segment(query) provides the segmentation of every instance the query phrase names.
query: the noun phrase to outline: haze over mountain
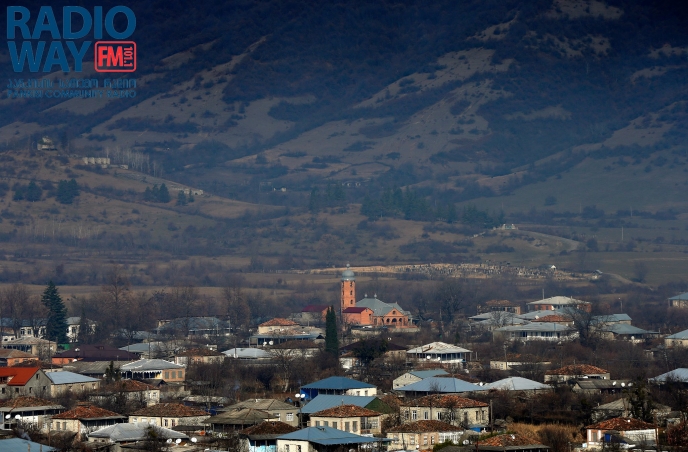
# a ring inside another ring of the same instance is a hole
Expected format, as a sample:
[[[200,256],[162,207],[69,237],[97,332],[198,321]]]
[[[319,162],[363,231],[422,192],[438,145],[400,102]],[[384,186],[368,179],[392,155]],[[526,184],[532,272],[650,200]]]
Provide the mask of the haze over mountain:
[[[685,128],[688,118],[686,7],[676,2],[631,0],[477,1],[315,2],[263,0],[189,4],[181,1],[131,2],[138,24],[133,38],[139,47],[138,92],[134,99],[0,100],[0,141],[7,150],[22,150],[45,134],[59,142],[62,153],[79,156],[110,156],[144,173],[173,180],[223,198],[247,203],[319,210],[360,202],[363,216],[426,221],[456,221],[467,201],[478,206],[472,223],[489,226],[507,221],[558,224],[587,211],[587,220],[622,222],[634,211],[675,220],[688,211],[684,193],[688,156]],[[5,47],[0,55],[4,77],[14,77]],[[122,2],[104,1],[104,9]],[[41,2],[28,2],[34,12]]]

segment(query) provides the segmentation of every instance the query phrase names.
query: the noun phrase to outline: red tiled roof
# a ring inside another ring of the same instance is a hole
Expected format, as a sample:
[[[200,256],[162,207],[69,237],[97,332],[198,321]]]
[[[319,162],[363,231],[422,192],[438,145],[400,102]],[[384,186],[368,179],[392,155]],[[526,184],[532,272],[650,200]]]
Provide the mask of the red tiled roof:
[[[507,447],[516,446],[539,445],[541,441],[516,433],[505,433],[477,442],[478,446]]]
[[[461,431],[464,429],[444,422],[433,420],[423,420],[414,422],[403,424],[397,427],[390,429],[389,432],[409,433],[432,432]]]
[[[349,307],[342,311],[344,313],[361,313],[367,310],[371,310],[369,308],[365,307]]]
[[[616,430],[622,432],[627,431],[657,429],[656,425],[648,423],[638,419],[630,418],[623,418],[613,418],[585,427],[586,429],[601,430]]]
[[[247,435],[278,435],[290,433],[298,430],[298,428],[279,421],[265,421],[240,431],[239,433]]]
[[[291,320],[282,318],[274,318],[270,320],[263,323],[259,325],[259,327],[274,326],[295,326],[299,325],[295,322]]]
[[[329,308],[329,306],[325,305],[309,305],[305,307],[304,307],[301,312],[319,312],[321,313]]]
[[[311,414],[311,417],[315,416],[318,417],[334,417],[338,418],[349,417],[371,417],[380,416],[381,413],[362,407],[354,405],[346,405],[340,405]]]
[[[548,375],[580,375],[601,374],[605,374],[609,373],[609,371],[598,367],[586,364],[577,364],[575,365],[569,365],[558,369],[550,370],[545,373]]]
[[[467,408],[486,407],[489,405],[483,402],[454,395],[446,395],[437,394],[433,395],[430,395],[402,403],[402,406],[413,407],[411,406],[426,407],[457,408]]]
[[[23,386],[41,369],[38,367],[2,367],[0,370],[0,377],[12,377],[7,384],[10,386]]]
[[[15,398],[2,401],[0,401],[0,407],[7,408],[17,409],[18,408],[37,407],[42,406],[59,406],[55,403],[44,399],[33,397],[20,396]]]
[[[102,388],[103,390],[117,392],[115,391],[131,392],[135,392],[153,390],[158,389],[153,386],[143,382],[136,380],[131,380],[127,379],[112,383]]]
[[[559,315],[551,314],[553,315],[547,315],[533,320],[533,322],[571,322],[572,320],[571,318],[567,316]]]
[[[124,417],[119,414],[93,405],[87,406],[78,406],[73,409],[53,416],[53,419],[89,419],[96,418],[119,417]]]
[[[131,414],[133,415],[140,416],[155,416],[178,417],[209,416],[209,414],[203,410],[201,410],[176,403],[162,403],[154,405],[139,410]]]

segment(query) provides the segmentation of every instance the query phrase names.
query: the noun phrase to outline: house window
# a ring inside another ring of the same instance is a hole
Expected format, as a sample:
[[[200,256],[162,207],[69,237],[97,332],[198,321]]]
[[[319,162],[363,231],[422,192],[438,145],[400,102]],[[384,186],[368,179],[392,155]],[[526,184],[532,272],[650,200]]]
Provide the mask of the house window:
[[[320,426],[320,421],[315,421],[315,426],[318,427]]]
[[[364,392],[364,396],[368,396],[368,390],[365,390]]]
[[[413,435],[410,435],[410,444],[413,445],[415,444],[415,435],[411,434]]]
[[[29,393],[32,393],[32,387],[29,387]]]
[[[428,439],[427,435],[424,435],[423,438],[423,445],[428,445]]]
[[[336,421],[335,423],[334,420],[332,423],[332,427],[336,429],[338,428],[337,425],[338,425]]]
[[[292,421],[294,420],[294,414],[292,413],[287,413],[286,418],[287,422]]]
[[[173,419],[171,422],[171,426],[173,427],[176,426],[176,420]]]
[[[19,393],[19,388],[15,388],[15,393]]]
[[[597,442],[598,440],[598,432],[596,431],[592,431],[591,434],[591,441],[593,442]]]
[[[181,369],[180,371],[178,371],[177,375],[179,379],[182,379],[183,378]]]
[[[358,431],[358,423],[357,421],[353,421],[352,424],[353,431],[352,429],[353,433],[354,432]]]
[[[164,372],[164,377],[165,379],[169,379],[169,372],[167,371]]]
[[[326,427],[329,426],[329,422],[327,421],[323,421],[323,425]]]
[[[61,427],[60,422],[57,422],[56,425],[56,430],[59,431],[61,430]]]
[[[435,442],[435,437],[433,434],[430,438],[431,442],[431,444],[434,444]]]
[[[356,391],[356,396],[360,396],[360,391]]]
[[[429,413],[428,411],[424,411],[424,420],[429,420]]]
[[[65,420],[63,423],[63,430],[65,430],[66,432],[67,428],[67,423]]]
[[[411,419],[413,420],[417,420],[417,412],[416,410],[412,410],[411,413]]]
[[[442,414],[441,412],[437,412],[436,415],[437,420],[440,420],[441,422],[442,418]]]
[[[168,419],[164,419],[164,426],[167,427],[168,427]]]

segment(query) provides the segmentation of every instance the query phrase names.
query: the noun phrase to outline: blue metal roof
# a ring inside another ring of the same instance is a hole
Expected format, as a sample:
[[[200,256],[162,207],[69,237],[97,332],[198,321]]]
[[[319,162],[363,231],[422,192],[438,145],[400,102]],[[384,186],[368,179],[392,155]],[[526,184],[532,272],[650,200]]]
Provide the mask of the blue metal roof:
[[[334,376],[321,380],[302,386],[302,389],[334,390],[343,390],[367,388],[375,388],[375,386],[370,384],[347,378],[343,377]]]
[[[388,442],[392,440],[370,437],[366,437],[347,432],[330,427],[320,426],[306,428],[299,430],[277,437],[278,440],[295,440],[306,441],[321,445],[340,445],[349,444],[374,443],[379,441]]]
[[[396,389],[399,391],[410,392],[452,393],[456,393],[476,391],[480,391],[484,389],[477,385],[455,378],[431,377]]]
[[[58,450],[56,448],[30,441],[20,438],[12,438],[0,440],[0,452],[11,452],[32,450],[37,451],[42,451],[49,452]]]
[[[688,329],[682,331],[666,337],[666,339],[688,339]]]
[[[668,298],[670,299],[668,300],[688,300],[688,292],[686,293],[680,294],[676,296]]]
[[[688,381],[688,368],[678,368],[671,371],[650,379],[650,381],[659,382],[666,382],[667,380],[671,381],[687,383]]]
[[[46,376],[51,380],[53,384],[66,384],[89,383],[98,382],[98,379],[89,377],[79,374],[67,371],[59,371],[55,372],[45,372]]]
[[[434,369],[432,370],[415,370],[409,371],[409,373],[417,377],[422,379],[439,376],[440,375],[448,375],[448,373],[443,369]]]
[[[361,407],[365,407],[377,398],[374,396],[359,396],[337,395],[327,395],[319,394],[304,406],[300,411],[305,414],[310,414],[344,404],[349,405],[353,405]]]
[[[615,334],[634,335],[641,335],[650,333],[654,333],[631,325],[625,324],[613,324],[605,327],[604,330],[611,332]]]

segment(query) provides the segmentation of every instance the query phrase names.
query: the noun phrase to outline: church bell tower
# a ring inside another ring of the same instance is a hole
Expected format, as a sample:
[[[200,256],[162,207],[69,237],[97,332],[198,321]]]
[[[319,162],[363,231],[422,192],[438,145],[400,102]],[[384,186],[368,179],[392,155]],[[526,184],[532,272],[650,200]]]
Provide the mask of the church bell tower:
[[[355,290],[355,277],[354,272],[350,269],[350,265],[348,263],[346,270],[342,273],[341,280],[341,299],[340,314],[346,309],[350,307],[355,307],[356,303]]]

